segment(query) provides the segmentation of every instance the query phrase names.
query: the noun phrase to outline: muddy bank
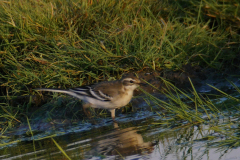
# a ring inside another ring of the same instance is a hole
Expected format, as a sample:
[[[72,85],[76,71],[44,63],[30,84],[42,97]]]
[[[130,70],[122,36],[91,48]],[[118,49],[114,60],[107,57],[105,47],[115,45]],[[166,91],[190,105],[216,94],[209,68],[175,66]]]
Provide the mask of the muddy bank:
[[[201,93],[209,93],[218,94],[219,92],[209,86],[210,85],[211,85],[225,92],[232,91],[233,87],[229,82],[229,81],[233,82],[236,86],[240,85],[239,77],[240,79],[240,71],[238,70],[232,70],[227,73],[228,72],[220,72],[214,69],[203,69],[198,66],[193,67],[190,65],[185,65],[181,71],[171,71],[165,70],[161,71],[157,71],[141,72],[137,73],[139,77],[143,79],[149,83],[154,86],[154,88],[148,85],[149,86],[142,86],[142,88],[146,91],[150,93],[159,93],[162,91],[164,91],[165,87],[166,87],[161,79],[162,78],[170,82],[178,88],[180,89],[187,90],[191,91],[192,89],[191,82],[190,84],[189,78],[190,78],[196,90]],[[136,95],[141,94],[141,92],[137,91],[136,90]]]

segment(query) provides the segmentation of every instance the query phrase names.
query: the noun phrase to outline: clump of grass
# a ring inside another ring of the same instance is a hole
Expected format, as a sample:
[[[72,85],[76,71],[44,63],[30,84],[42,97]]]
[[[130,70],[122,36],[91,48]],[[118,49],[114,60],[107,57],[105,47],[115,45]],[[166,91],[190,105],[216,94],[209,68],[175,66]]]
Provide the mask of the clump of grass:
[[[156,106],[162,110],[163,108],[168,114],[172,114],[174,115],[171,120],[172,121],[173,121],[176,125],[179,121],[181,124],[182,120],[186,121],[190,124],[192,124],[203,123],[217,117],[221,113],[217,107],[213,104],[211,99],[198,93],[197,92],[194,86],[191,81],[191,79],[189,79],[189,81],[192,86],[192,91],[189,92],[183,91],[179,89],[171,83],[165,79],[161,78],[165,86],[163,90],[159,92],[161,92],[166,96],[168,100],[166,101],[159,99],[144,91],[147,96],[153,101]],[[161,113],[159,113],[160,116],[164,115]],[[206,115],[204,119],[203,115]]]
[[[185,0],[179,0],[181,1],[177,1],[177,2],[181,9],[186,11],[188,12],[184,12],[190,16],[198,16],[198,20],[204,20],[209,21],[207,20],[212,20],[212,22],[211,22],[213,26],[221,25],[230,27],[234,33],[234,30],[239,30],[238,26],[240,22],[239,16],[240,14],[239,2],[234,0],[227,0],[229,1],[221,0],[212,0],[208,1],[202,0],[201,1],[197,0],[193,0],[189,1]]]
[[[0,105],[2,112],[0,114],[0,119],[4,120],[2,122],[1,120],[0,127],[0,137],[8,130],[6,129],[11,129],[19,123],[21,122],[21,121],[17,119],[19,111],[17,111],[15,112],[12,107],[7,105],[4,103],[0,103]]]

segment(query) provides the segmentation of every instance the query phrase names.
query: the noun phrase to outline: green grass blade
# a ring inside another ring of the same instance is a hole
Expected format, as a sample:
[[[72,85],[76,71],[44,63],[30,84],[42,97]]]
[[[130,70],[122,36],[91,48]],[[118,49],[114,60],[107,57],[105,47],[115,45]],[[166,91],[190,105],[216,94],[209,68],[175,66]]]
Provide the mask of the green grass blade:
[[[51,136],[52,141],[54,142],[57,147],[63,154],[68,160],[72,160],[71,159],[62,148]]]

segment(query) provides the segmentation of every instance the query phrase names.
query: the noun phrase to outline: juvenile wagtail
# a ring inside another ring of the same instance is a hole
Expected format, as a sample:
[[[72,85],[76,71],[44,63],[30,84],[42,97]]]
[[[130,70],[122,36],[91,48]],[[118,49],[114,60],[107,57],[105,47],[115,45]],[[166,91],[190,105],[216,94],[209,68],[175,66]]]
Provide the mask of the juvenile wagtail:
[[[114,122],[115,118],[115,109],[120,108],[128,104],[132,98],[133,96],[133,92],[138,86],[142,84],[140,80],[134,76],[130,75],[131,76],[126,76],[119,80],[102,82],[90,85],[74,88],[63,90],[65,89],[57,89],[43,88],[37,89],[35,90],[44,91],[48,91],[64,93],[80,99],[84,102],[83,106],[84,112],[86,107],[91,107],[95,108],[106,109],[111,112],[111,116]]]

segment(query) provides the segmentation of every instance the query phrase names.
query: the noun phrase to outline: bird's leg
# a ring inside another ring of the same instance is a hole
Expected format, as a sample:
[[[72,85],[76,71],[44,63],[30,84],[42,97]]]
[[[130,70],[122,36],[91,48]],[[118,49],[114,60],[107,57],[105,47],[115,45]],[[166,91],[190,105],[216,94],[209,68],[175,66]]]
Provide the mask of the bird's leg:
[[[113,123],[114,129],[118,129],[119,127],[117,122],[115,121],[113,121]]]
[[[88,111],[86,110],[89,106],[90,108],[90,103],[84,103],[83,106],[83,110],[85,114],[88,118],[91,118],[91,115],[89,109]]]
[[[89,108],[91,105],[91,103],[86,103],[84,104],[83,105],[83,110],[86,116],[90,119],[90,123],[94,124],[98,124],[97,123],[94,119],[92,119],[90,111],[86,109]]]
[[[109,109],[109,110],[111,114],[112,119],[115,123],[116,122],[115,119],[115,109]]]

